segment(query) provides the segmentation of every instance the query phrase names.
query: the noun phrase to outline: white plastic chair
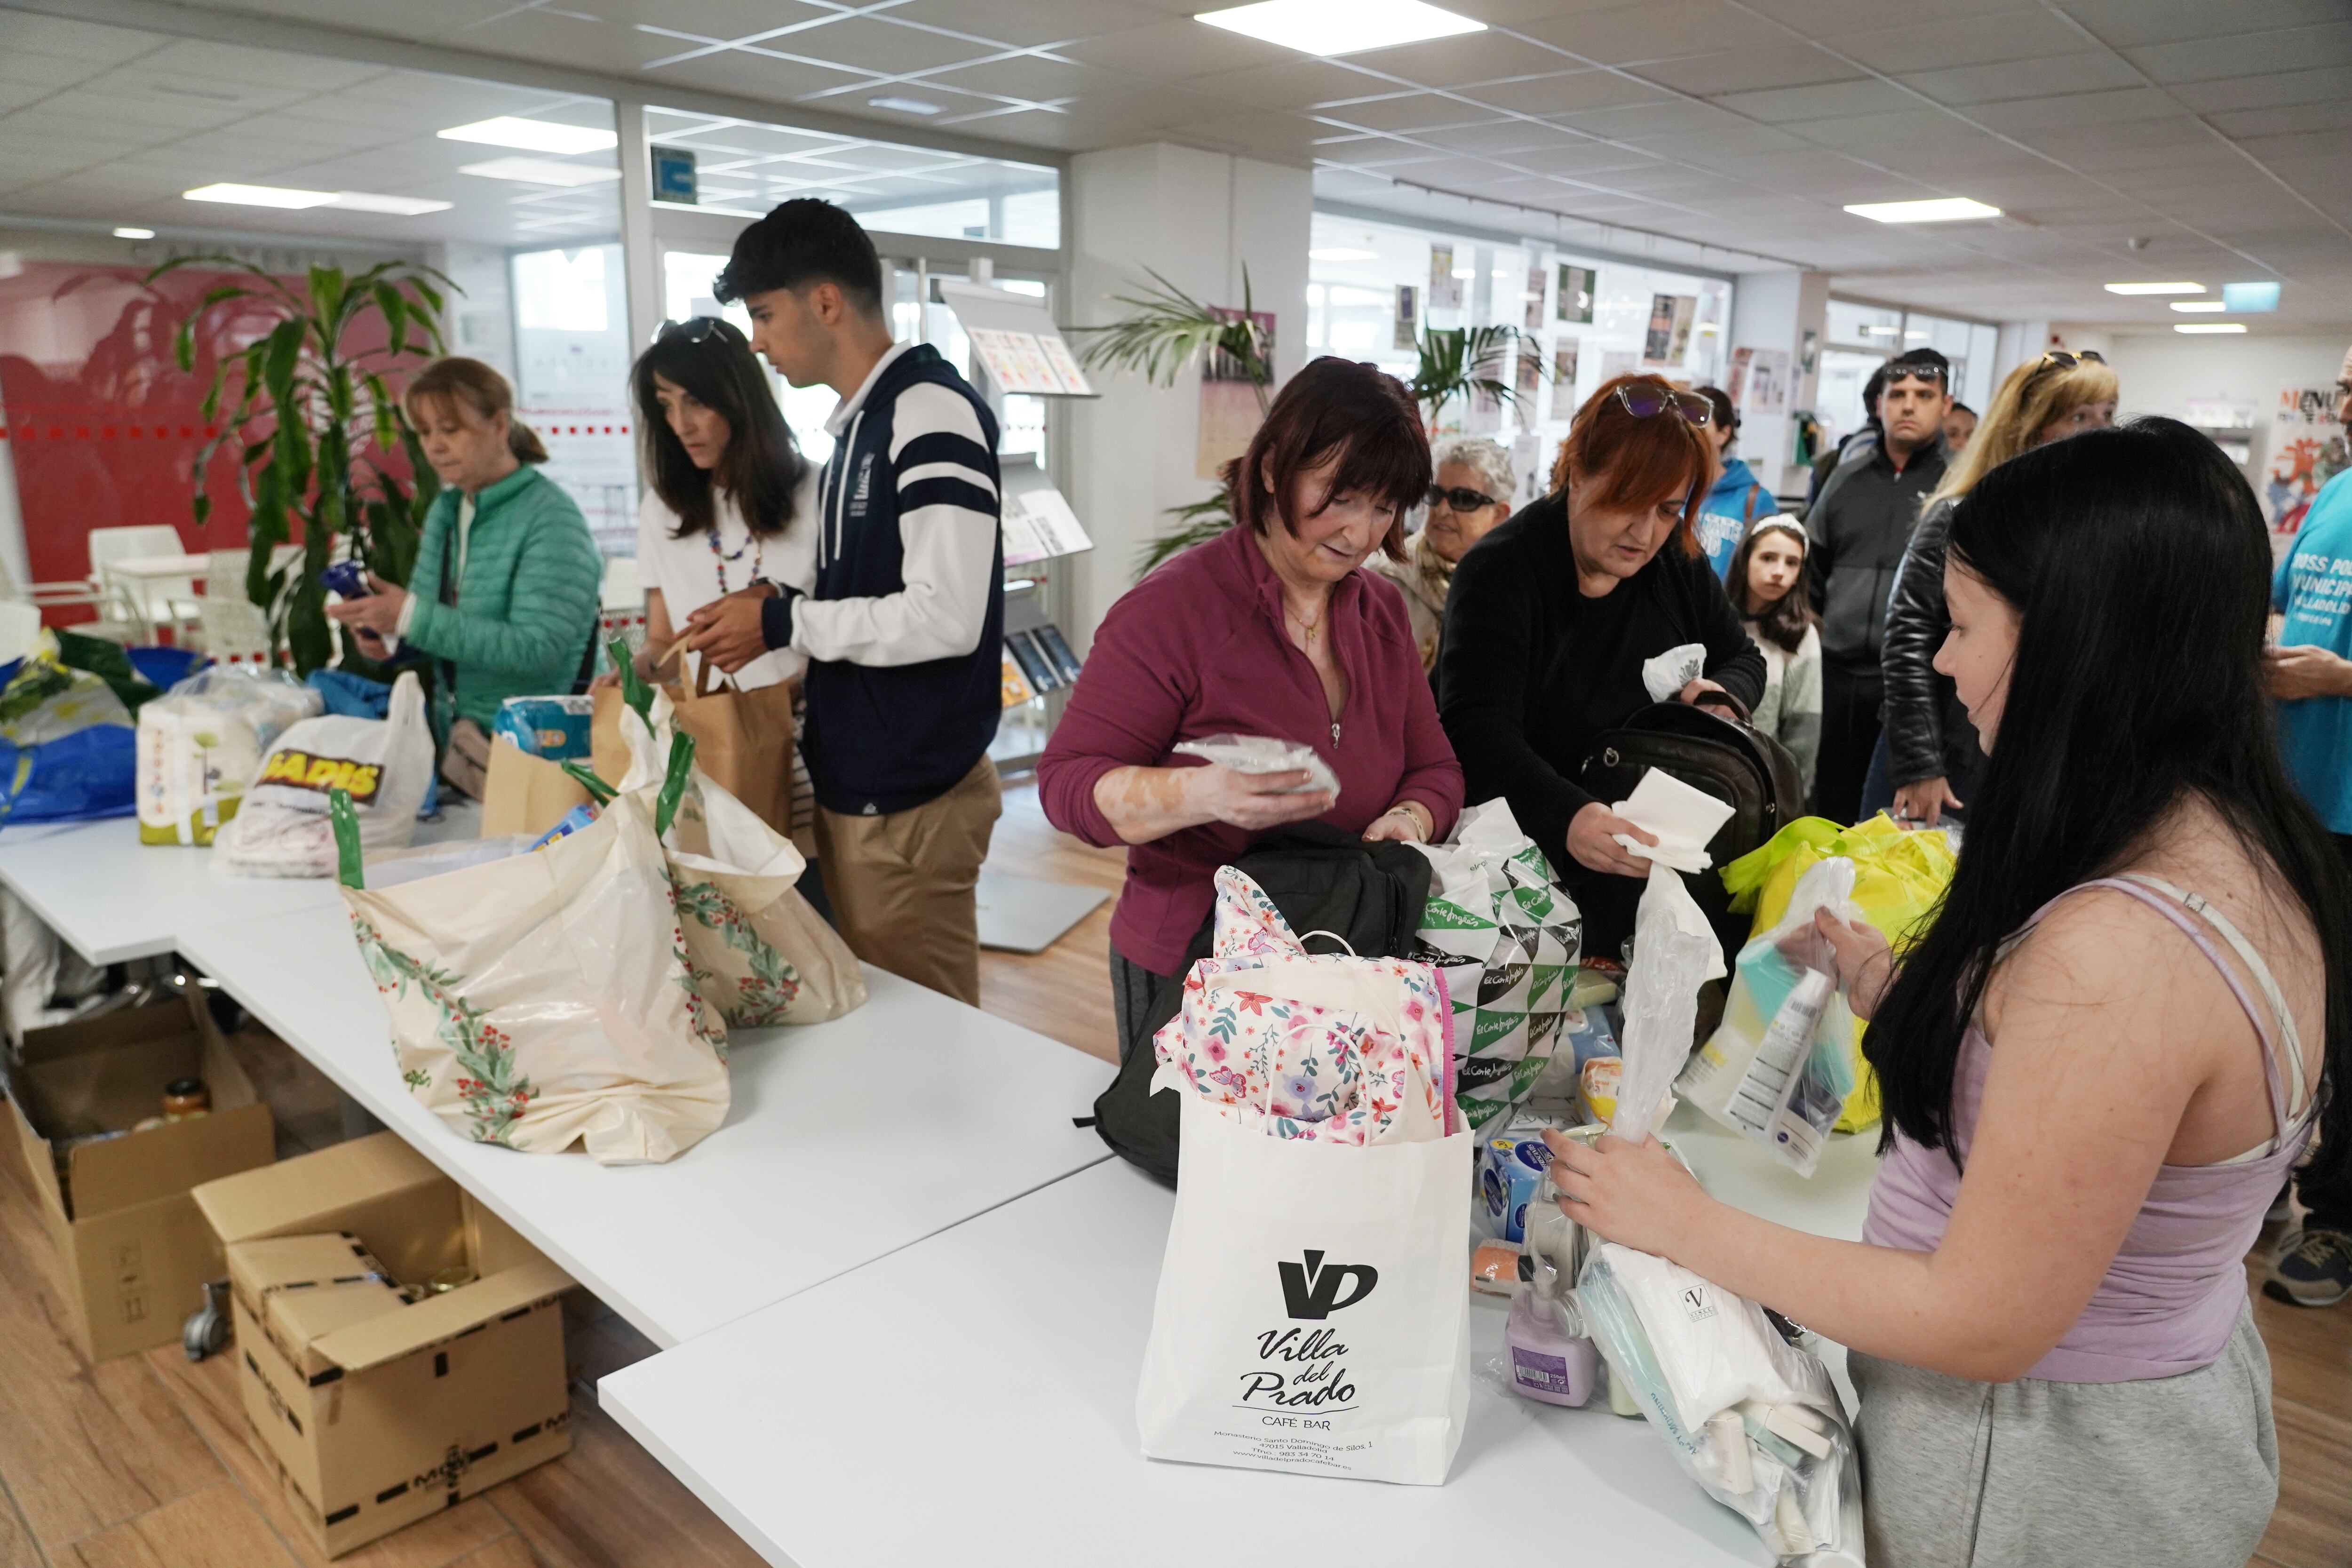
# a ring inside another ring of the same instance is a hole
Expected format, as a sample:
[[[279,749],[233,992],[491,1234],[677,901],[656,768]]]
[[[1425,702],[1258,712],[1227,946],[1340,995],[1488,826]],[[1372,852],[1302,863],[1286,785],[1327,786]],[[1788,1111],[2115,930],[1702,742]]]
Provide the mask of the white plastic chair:
[[[28,656],[37,644],[43,626],[41,610],[36,605],[21,600],[0,600],[0,663]]]
[[[160,524],[90,530],[88,539],[93,588],[110,595],[112,603],[100,602],[100,635],[113,639],[123,629],[131,634],[121,640],[151,641],[161,627],[177,627],[194,617],[195,587],[191,575],[150,580],[118,575],[109,571],[111,563],[136,558],[181,555],[187,552],[175,527]]]
[[[85,582],[20,584],[16,582],[4,558],[0,558],[0,602],[19,602],[28,604],[38,609],[60,606],[99,605],[105,596]]]

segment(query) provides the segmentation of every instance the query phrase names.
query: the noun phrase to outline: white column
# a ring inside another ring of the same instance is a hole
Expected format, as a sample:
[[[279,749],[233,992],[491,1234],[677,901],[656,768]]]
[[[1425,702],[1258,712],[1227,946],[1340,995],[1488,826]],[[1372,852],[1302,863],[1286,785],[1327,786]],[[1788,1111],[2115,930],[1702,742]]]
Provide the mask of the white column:
[[[1308,171],[1165,144],[1146,144],[1077,155],[1065,191],[1065,217],[1072,231],[1072,276],[1063,319],[1070,324],[1107,324],[1129,312],[1109,297],[1150,287],[1152,269],[1204,304],[1240,307],[1245,268],[1254,308],[1276,315],[1276,371],[1285,377],[1305,363],[1306,292],[1313,194]],[[1137,374],[1097,373],[1101,398],[1077,405],[1072,413],[1073,504],[1097,543],[1093,552],[1072,559],[1068,634],[1082,651],[1107,608],[1133,584],[1137,555],[1147,541],[1168,527],[1164,510],[1213,494],[1214,482],[1195,474],[1200,393],[1197,371],[1188,370],[1169,391],[1150,386]]]
[[[1996,388],[2016,365],[2031,358],[2037,358],[2051,345],[2052,323],[2046,319],[2005,321],[1999,326],[1994,372],[1994,384]]]
[[[663,318],[663,288],[653,227],[650,147],[643,103],[621,100],[614,104],[621,178],[619,194],[623,257],[626,277],[630,353],[632,358],[651,342]]]
[[[1775,415],[1745,410],[1737,455],[1743,457],[1769,491],[1794,493],[1802,489],[1802,479],[1790,468],[1794,412],[1811,408],[1818,390],[1818,356],[1811,374],[1803,370],[1804,332],[1814,331],[1816,356],[1825,331],[1829,274],[1777,269],[1738,275],[1735,287],[1730,347],[1786,353],[1793,376],[1787,413]]]

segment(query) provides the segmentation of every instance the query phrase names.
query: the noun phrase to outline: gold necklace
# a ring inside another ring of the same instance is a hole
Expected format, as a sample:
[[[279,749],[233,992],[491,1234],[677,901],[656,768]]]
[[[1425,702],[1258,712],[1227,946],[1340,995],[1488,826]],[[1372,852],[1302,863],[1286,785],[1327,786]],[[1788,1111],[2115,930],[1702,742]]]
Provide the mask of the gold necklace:
[[[1302,632],[1307,652],[1311,654],[1316,639],[1319,634],[1321,616],[1312,623],[1291,609],[1286,601],[1284,607],[1286,617],[1297,624]],[[1327,605],[1325,614],[1328,613]]]

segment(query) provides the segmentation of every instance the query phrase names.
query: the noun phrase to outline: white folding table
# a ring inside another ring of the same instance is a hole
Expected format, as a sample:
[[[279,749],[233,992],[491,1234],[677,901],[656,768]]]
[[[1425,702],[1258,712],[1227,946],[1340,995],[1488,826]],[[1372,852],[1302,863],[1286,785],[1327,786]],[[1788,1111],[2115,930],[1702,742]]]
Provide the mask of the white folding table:
[[[803,1568],[1090,1568],[1110,1558],[1134,1568],[1288,1568],[1315,1555],[1435,1564],[1487,1557],[1667,1567],[1769,1563],[1752,1530],[1682,1476],[1659,1436],[1640,1420],[1537,1405],[1508,1392],[1502,1368],[1504,1305],[1480,1297],[1472,1314],[1474,1394],[1464,1447],[1444,1488],[1390,1486],[1147,1460],[1140,1455],[1132,1407],[1173,1196],[1116,1161],[1087,1171],[601,1380],[599,1403],[771,1563]],[[1874,1160],[1870,1139],[1835,1140],[1811,1182],[1800,1181],[1752,1146],[1685,1111],[1670,1130],[1714,1193],[1741,1206],[1822,1234],[1858,1237]]]
[[[603,1168],[583,1153],[527,1154],[470,1142],[418,1102],[401,1081],[389,1042],[386,1015],[338,904],[181,931],[175,944],[262,1022],[658,1345],[673,1346],[1107,1158],[1097,1135],[1071,1124],[1108,1083],[1101,1061],[869,966],[867,1005],[829,1024],[735,1033],[730,1043],[732,1103],[726,1125],[668,1164]]]

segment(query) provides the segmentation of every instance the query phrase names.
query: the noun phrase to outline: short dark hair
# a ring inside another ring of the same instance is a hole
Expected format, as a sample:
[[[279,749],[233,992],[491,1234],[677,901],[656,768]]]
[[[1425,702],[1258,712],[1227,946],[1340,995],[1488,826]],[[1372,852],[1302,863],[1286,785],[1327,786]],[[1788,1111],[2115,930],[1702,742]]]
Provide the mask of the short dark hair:
[[[733,498],[751,534],[769,538],[782,532],[793,519],[793,493],[807,465],[745,338],[730,321],[698,317],[686,324],[672,323],[638,359],[630,375],[652,488],[679,520],[672,537],[683,538],[715,528],[714,487]],[[695,466],[660,405],[656,377],[668,381],[726,420],[730,431],[727,447],[713,470]]]
[[[881,315],[883,275],[880,260],[870,237],[848,212],[821,199],[801,197],[780,205],[739,234],[727,264],[714,281],[714,297],[724,304],[776,289],[802,289],[822,282],[834,282],[856,309],[869,315]]]
[[[1312,362],[1283,385],[1242,458],[1226,468],[1230,509],[1238,524],[1265,534],[1270,511],[1294,537],[1301,519],[1294,511],[1293,493],[1298,475],[1328,460],[1334,463],[1330,494],[1347,491],[1391,502],[1398,515],[1380,545],[1392,558],[1403,558],[1403,515],[1425,497],[1433,475],[1430,448],[1418,407],[1402,383],[1373,365],[1327,355]]]
[[[1979,418],[1978,412],[1966,403],[1955,397],[1951,405],[1951,412],[1968,415],[1970,418]]]
[[[1696,389],[1696,395],[1706,399],[1714,411],[1714,421],[1717,427],[1736,432],[1741,425],[1739,414],[1727,392],[1715,385],[1703,385]]]

